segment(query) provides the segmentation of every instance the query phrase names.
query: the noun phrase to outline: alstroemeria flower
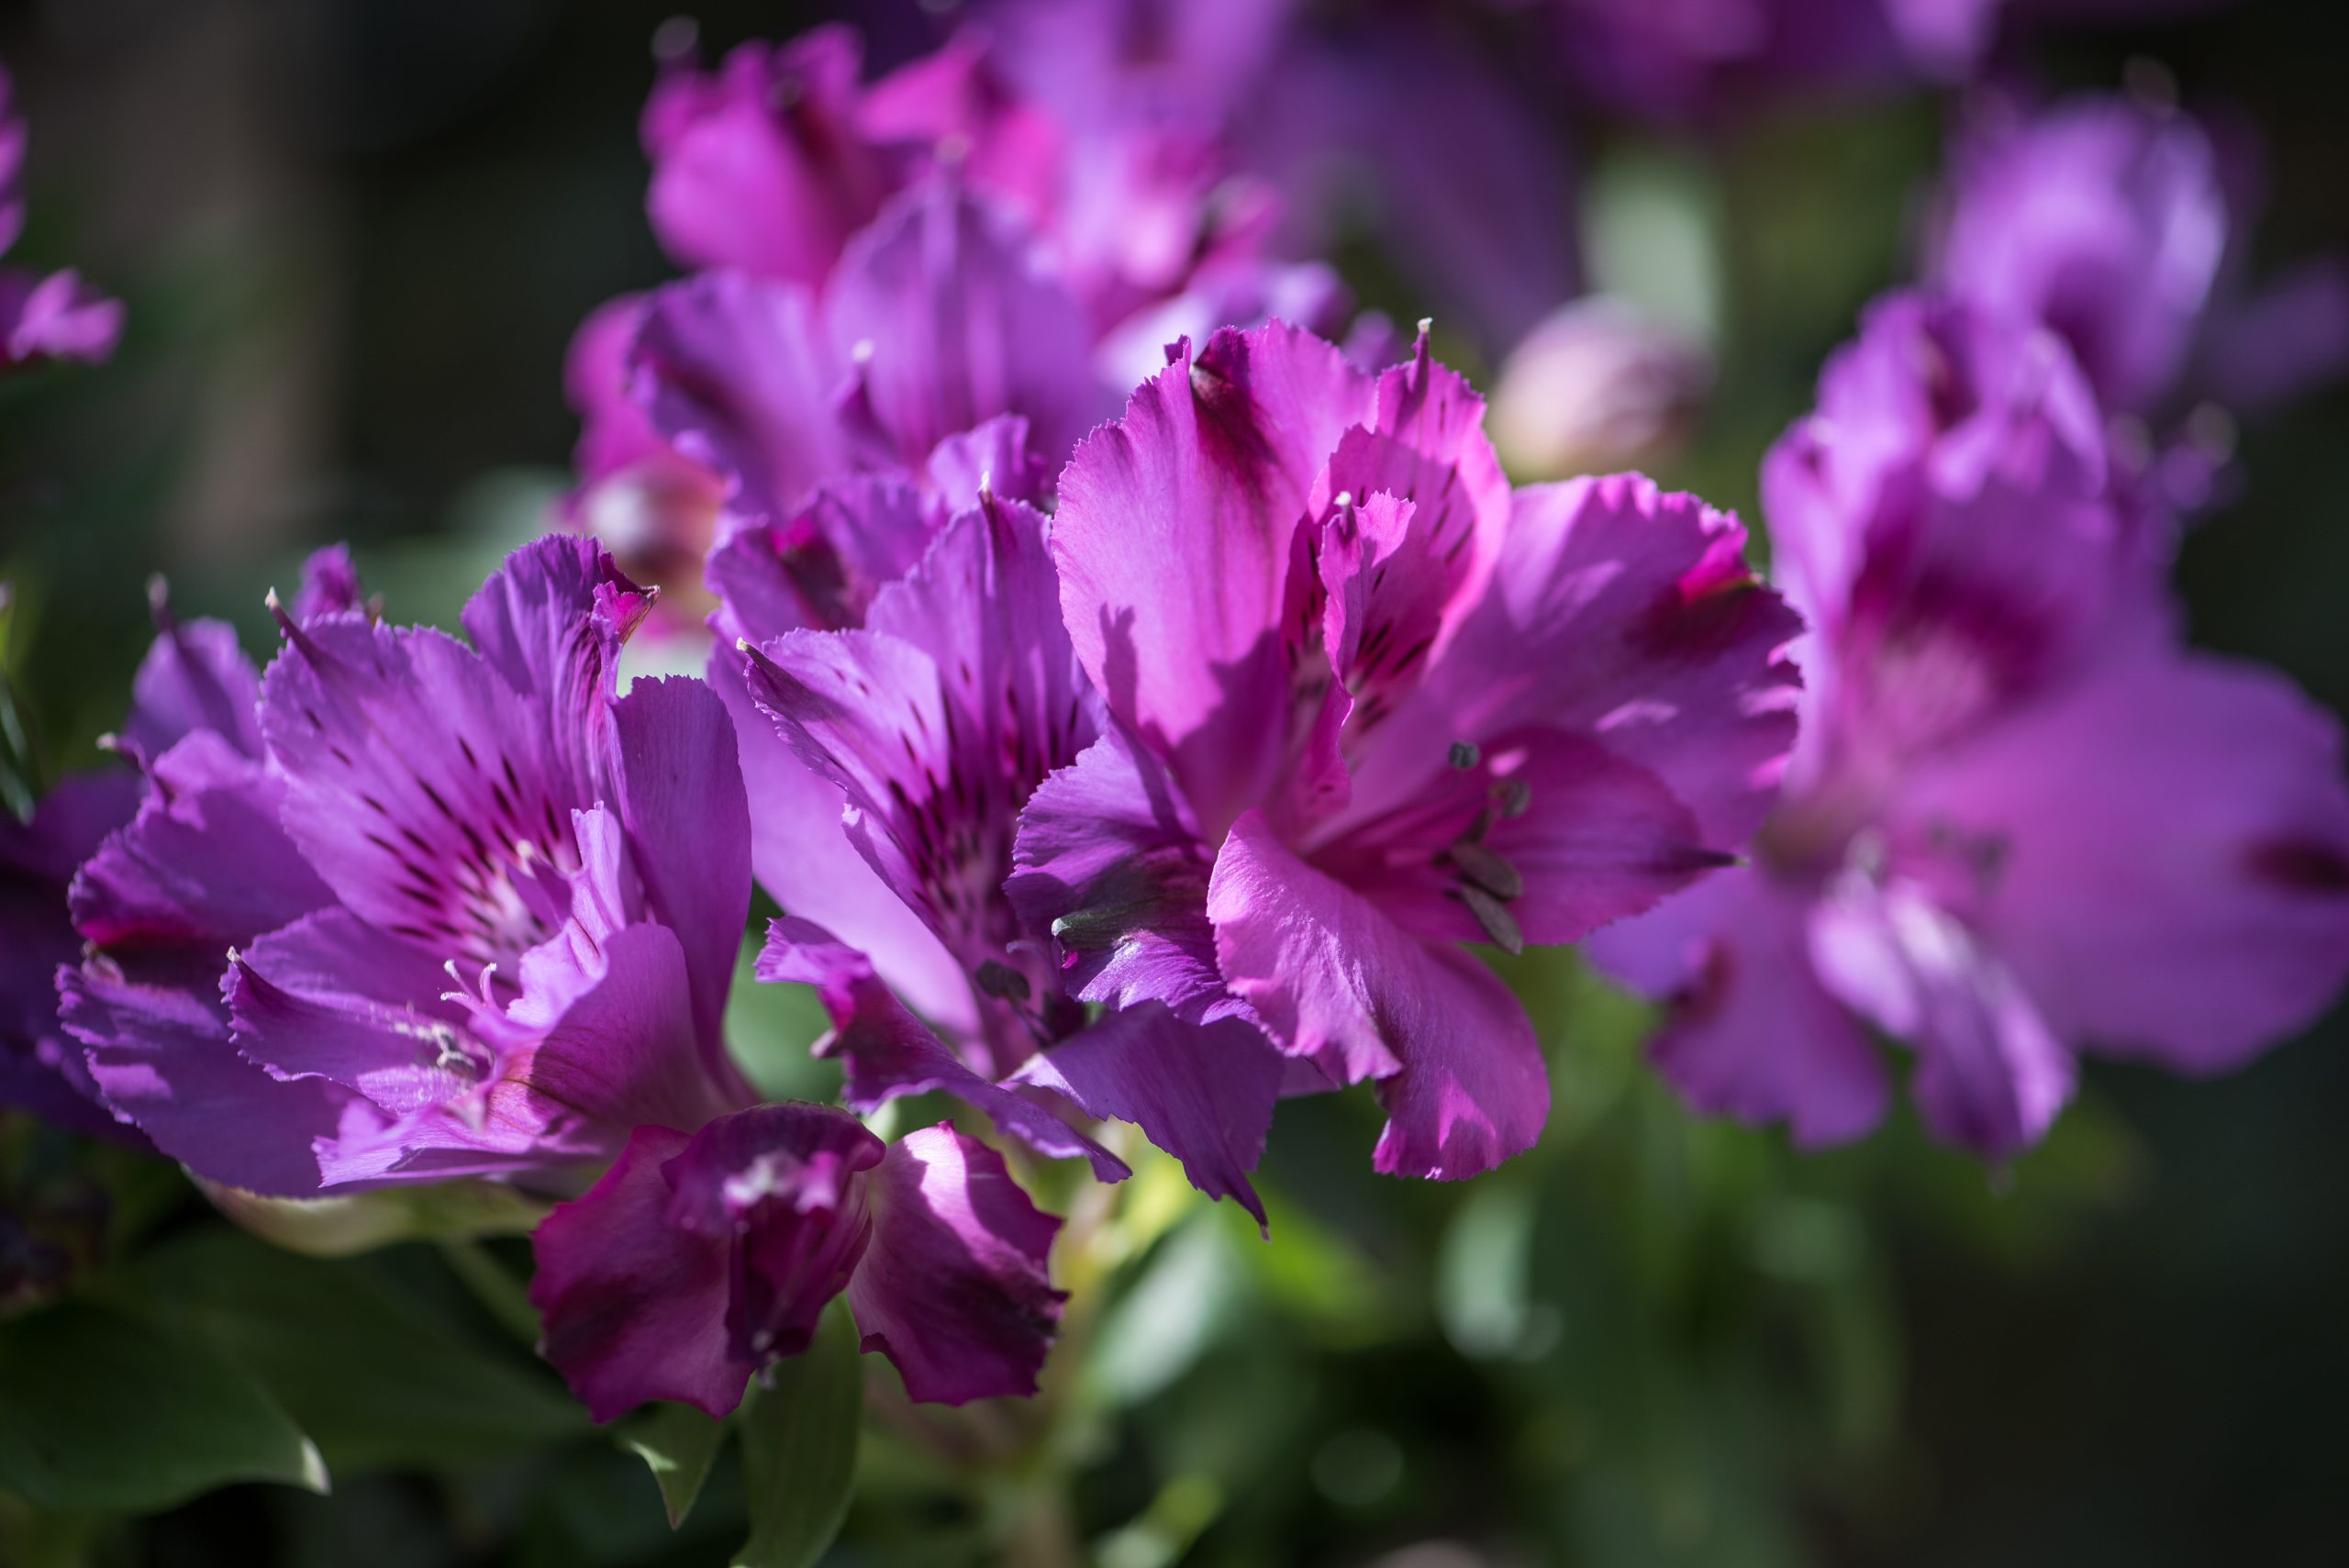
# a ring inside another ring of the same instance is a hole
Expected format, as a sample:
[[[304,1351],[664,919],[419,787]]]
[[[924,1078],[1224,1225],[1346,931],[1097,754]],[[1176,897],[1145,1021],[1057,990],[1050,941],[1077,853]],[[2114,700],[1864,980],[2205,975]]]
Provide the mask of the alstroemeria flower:
[[[2240,407],[2272,404],[2349,365],[2349,269],[2335,256],[2301,263],[2268,287],[2254,290],[2246,275],[2254,197],[2200,124],[2176,107],[2111,96],[2079,98],[2034,113],[1998,97],[1987,98],[1956,148],[1927,270],[1937,288],[1987,311],[2048,326],[2068,343],[2102,404],[2110,411],[2148,417],[2172,410],[2188,396],[2216,396]]]
[[[841,793],[834,825],[925,935],[916,982],[946,991],[934,1032],[898,1002],[874,964],[896,980],[912,956],[885,937],[869,958],[799,912],[772,927],[760,978],[814,984],[836,1025],[825,1051],[843,1060],[849,1103],[865,1109],[900,1095],[944,1088],[987,1112],[1002,1129],[1049,1156],[1085,1156],[1106,1180],[1125,1176],[1125,1167],[1038,1103],[1057,1095],[1093,1116],[1130,1120],[1182,1161],[1200,1188],[1264,1213],[1245,1176],[1261,1153],[1281,1074],[1279,1061],[1255,1027],[1235,1017],[1182,1018],[1154,999],[1093,1022],[1044,955],[1051,931],[1005,894],[1022,811],[1047,776],[1072,764],[1101,734],[1101,712],[1063,625],[1044,519],[1029,506],[989,495],[948,524],[916,568],[874,595],[861,630],[791,632],[748,650],[747,693],[806,764]]]
[[[0,372],[54,360],[99,364],[110,357],[121,336],[125,318],[123,305],[89,286],[71,269],[44,275],[17,267],[0,267]],[[21,235],[27,216],[22,175],[28,139],[25,123],[16,110],[14,84],[4,66],[0,68],[0,255],[6,255]]]
[[[0,807],[0,1106],[20,1106],[57,1125],[85,1133],[116,1134],[122,1129],[97,1102],[81,1051],[59,1028],[55,971],[79,957],[82,942],[70,919],[66,893],[74,870],[112,832],[130,818],[138,799],[138,779],[126,769],[73,774],[59,780],[27,821]]]
[[[845,1292],[866,1351],[888,1355],[915,1400],[951,1403],[1032,1394],[1065,1296],[1048,1284],[1046,1259],[1060,1221],[1035,1209],[994,1151],[941,1123],[885,1145],[851,1116],[831,1107],[783,1103],[721,1116],[690,1136],[663,1127],[639,1128],[613,1169],[582,1197],[559,1207],[535,1232],[539,1268],[529,1294],[544,1318],[543,1351],[600,1422],[651,1399],[685,1401],[721,1418],[737,1406],[751,1375],[806,1349],[825,1305]]]
[[[1878,306],[1822,375],[1820,408],[1773,448],[1763,481],[1785,586],[1813,628],[1798,651],[1807,678],[1803,746],[1747,867],[1726,873],[1592,943],[1601,964],[1673,1006],[1653,1051],[1659,1069],[1701,1110],[1789,1123],[1798,1142],[1825,1144],[1863,1134],[1884,1115],[1889,1079],[1867,1036],[1871,1023],[1916,1052],[1913,1090],[1927,1125],[1942,1138],[2003,1157],[2035,1142],[2071,1094],[2083,1049],[2206,1074],[2237,1065],[2310,1019],[2349,975],[2349,805],[2337,725],[2273,673],[2181,650],[2142,520],[2105,475],[2097,413],[2080,373],[2053,335],[1948,305],[1900,297]]]
[[[591,542],[552,538],[516,552],[464,609],[472,647],[432,629],[386,628],[347,607],[281,617],[287,642],[258,685],[230,644],[188,667],[213,677],[185,685],[206,719],[150,757],[149,798],[76,877],[72,909],[93,956],[59,975],[67,1030],[87,1046],[91,1075],[110,1107],[203,1177],[270,1195],[298,1195],[469,1174],[519,1174],[610,1159],[637,1123],[694,1126],[748,1097],[725,1052],[719,1025],[749,895],[747,812],[723,706],[696,681],[645,681],[616,698],[613,664],[647,600]]]
[[[1129,1006],[1156,999],[1185,1018],[1252,1018],[1284,1051],[1340,1084],[1375,1079],[1391,1118],[1375,1160],[1382,1172],[1451,1178],[1476,1173],[1531,1144],[1547,1113],[1547,1073],[1529,1020],[1507,989],[1464,945],[1571,942],[1724,864],[1765,812],[1792,737],[1792,670],[1777,656],[1798,623],[1746,571],[1735,520],[1631,476],[1511,492],[1480,429],[1483,403],[1420,344],[1413,360],[1374,378],[1325,342],[1278,324],[1179,348],[1117,421],[1086,439],[1063,477],[1052,542],[1074,653],[1116,722],[1101,740],[1040,787],[1023,813],[1011,895],[1032,923],[1050,922],[1064,976],[1078,998]]]
[[[1334,328],[1349,305],[1326,266],[1275,262],[1263,254],[1275,215],[1263,194],[1234,177],[1218,135],[1184,116],[1131,104],[1114,127],[1085,123],[1080,136],[998,73],[989,44],[969,32],[878,83],[863,85],[854,33],[827,27],[781,48],[745,43],[714,73],[677,61],[665,71],[644,116],[654,228],[675,259],[707,273],[652,295],[614,302],[585,323],[573,347],[568,391],[584,423],[578,456],[583,485],[566,513],[650,573],[697,558],[743,514],[776,518],[821,484],[875,470],[926,479],[937,444],[1007,413],[1025,417],[1044,475],[1055,473],[1076,436],[1112,408],[1139,340],[1154,352],[1168,328],[1302,311]]]
[[[137,1142],[141,1135],[114,1118],[97,1093],[81,1046],[60,1028],[57,971],[78,961],[83,947],[69,906],[69,892],[79,869],[140,809],[141,773],[118,769],[75,774],[60,780],[26,823],[0,813],[0,1104],[16,1104],[75,1130]],[[262,745],[254,714],[259,677],[239,648],[233,628],[215,620],[181,621],[172,613],[160,578],[150,588],[157,636],[134,677],[131,708],[120,730],[106,744],[143,771],[195,730],[213,731],[229,752],[250,756]],[[339,546],[317,550],[306,562],[295,612],[301,617],[355,607],[361,596],[347,552]]]

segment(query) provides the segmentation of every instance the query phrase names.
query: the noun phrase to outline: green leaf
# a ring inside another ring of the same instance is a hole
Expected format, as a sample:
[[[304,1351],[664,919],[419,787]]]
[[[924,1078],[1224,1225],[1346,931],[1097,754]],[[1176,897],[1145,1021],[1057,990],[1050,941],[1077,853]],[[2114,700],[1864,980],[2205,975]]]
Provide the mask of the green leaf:
[[[689,1514],[721,1446],[726,1428],[694,1407],[674,1403],[659,1403],[633,1419],[615,1435],[620,1448],[644,1460],[660,1488],[671,1528],[679,1527]]]
[[[187,1329],[250,1369],[314,1438],[338,1471],[411,1466],[439,1468],[526,1451],[586,1433],[588,1418],[550,1373],[433,1301],[408,1282],[438,1268],[420,1249],[407,1248],[331,1263],[281,1251],[236,1231],[205,1231],[159,1249],[143,1260],[135,1281]]]
[[[69,1303],[8,1323],[0,1329],[0,1483],[41,1508],[140,1512],[167,1507],[220,1485],[241,1481],[274,1481],[325,1493],[328,1479],[318,1449],[252,1375],[198,1340],[89,1304]]]
[[[751,1534],[734,1560],[735,1568],[810,1568],[841,1529],[852,1493],[864,1395],[857,1334],[844,1304],[835,1301],[828,1309],[807,1351],[779,1362],[763,1386],[754,1383],[740,1416]]]

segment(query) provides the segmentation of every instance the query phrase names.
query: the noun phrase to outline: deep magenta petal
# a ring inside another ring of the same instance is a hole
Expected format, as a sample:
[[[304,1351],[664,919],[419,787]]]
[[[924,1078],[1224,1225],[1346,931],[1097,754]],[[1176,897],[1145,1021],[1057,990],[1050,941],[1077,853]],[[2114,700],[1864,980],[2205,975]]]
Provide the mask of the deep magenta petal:
[[[647,1400],[672,1400],[691,1404],[721,1419],[738,1406],[753,1367],[732,1356],[724,1323],[730,1292],[725,1244],[668,1223],[671,1191],[662,1168],[685,1150],[688,1135],[664,1127],[637,1128],[615,1165],[581,1197],[560,1206],[538,1226],[532,1240],[538,1267],[529,1293],[544,1323],[540,1349],[598,1422],[608,1422]]]
[[[895,1144],[871,1176],[872,1240],[848,1291],[865,1351],[885,1353],[899,1370],[909,1396],[918,1401],[961,1404],[978,1398],[1032,1395],[1067,1296],[1049,1284],[1048,1254],[1061,1221],[1036,1209],[994,1151],[943,1123],[910,1133]]]

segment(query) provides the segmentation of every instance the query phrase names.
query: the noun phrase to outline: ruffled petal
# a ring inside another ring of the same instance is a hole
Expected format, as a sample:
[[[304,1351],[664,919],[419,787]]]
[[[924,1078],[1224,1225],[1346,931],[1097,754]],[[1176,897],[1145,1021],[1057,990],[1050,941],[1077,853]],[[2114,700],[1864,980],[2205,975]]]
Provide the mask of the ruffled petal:
[[[1665,494],[1638,475],[1535,487],[1519,492],[1508,536],[1486,593],[1406,706],[1372,736],[1355,762],[1355,818],[1389,809],[1442,777],[1453,745],[1539,728],[1575,732],[1655,775],[1692,812],[1707,846],[1726,851],[1744,841],[1766,812],[1794,740],[1798,675],[1782,652],[1800,629],[1795,616],[1744,565],[1742,528],[1691,496]]]
[[[64,1029],[86,1047],[90,1078],[113,1114],[139,1128],[161,1151],[211,1180],[268,1195],[303,1197],[318,1196],[322,1179],[314,1146],[336,1137],[356,1107],[357,1096],[320,1078],[283,1082],[240,1057],[230,1040],[228,1017],[217,1002],[184,987],[134,984],[106,960],[93,960],[61,972],[58,980]]]
[[[1291,604],[1291,571],[1314,482],[1344,430],[1370,415],[1373,384],[1333,346],[1276,323],[1245,333],[1220,331],[1196,356],[1185,345],[1165,370],[1136,390],[1122,418],[1088,437],[1063,474],[1053,534],[1063,615],[1081,663],[1112,711],[1169,762],[1210,841],[1288,772],[1294,677],[1300,647],[1319,643],[1319,625],[1284,626]]]
[[[1008,1173],[1000,1154],[944,1124],[911,1132],[894,1145],[871,1178],[872,1240],[848,1290],[865,1351],[885,1353],[898,1369],[910,1396],[918,1401],[961,1404],[975,1398],[1032,1395],[1067,1296],[1049,1284],[1048,1256],[1061,1221],[1037,1210]]]

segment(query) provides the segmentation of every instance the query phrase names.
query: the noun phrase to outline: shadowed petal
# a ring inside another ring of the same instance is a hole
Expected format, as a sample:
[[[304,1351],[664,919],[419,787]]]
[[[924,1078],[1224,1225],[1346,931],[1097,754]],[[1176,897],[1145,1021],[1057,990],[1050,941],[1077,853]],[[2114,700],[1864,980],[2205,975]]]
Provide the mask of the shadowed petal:
[[[1262,1155],[1284,1075],[1285,1060],[1252,1023],[1234,1018],[1202,1027],[1185,1023],[1161,1004],[1146,1003],[1105,1016],[1089,1028],[1033,1058],[1015,1074],[1018,1081],[1059,1091],[1090,1117],[1135,1122],[1154,1145],[1180,1159],[1194,1185],[1214,1198],[1231,1196],[1264,1226],[1264,1210],[1248,1177]]]
[[[1049,1284],[1048,1254],[1061,1221],[1034,1208],[996,1152],[943,1123],[910,1133],[895,1144],[871,1178],[872,1240],[848,1290],[865,1351],[884,1353],[896,1365],[915,1400],[959,1404],[981,1397],[1031,1396],[1067,1296]]]
[[[1431,945],[1403,931],[1364,898],[1295,857],[1252,812],[1236,823],[1219,857],[1208,900],[1223,973],[1233,990],[1252,1003],[1271,1036],[1290,1054],[1313,1058],[1331,1075],[1351,1083],[1376,1077],[1391,1118],[1374,1159],[1380,1172],[1451,1180],[1474,1175],[1530,1147],[1545,1121],[1550,1095],[1546,1070],[1531,1025],[1504,985],[1474,959],[1447,945]]]
[[[687,1134],[662,1127],[639,1127],[613,1167],[580,1198],[559,1206],[539,1225],[532,1238],[538,1268],[529,1292],[544,1322],[540,1352],[558,1370],[597,1422],[608,1422],[647,1400],[664,1399],[694,1405],[718,1419],[733,1411],[754,1368],[732,1357],[724,1326],[730,1290],[727,1250],[721,1242],[668,1223],[671,1194],[662,1168],[686,1149]]]

